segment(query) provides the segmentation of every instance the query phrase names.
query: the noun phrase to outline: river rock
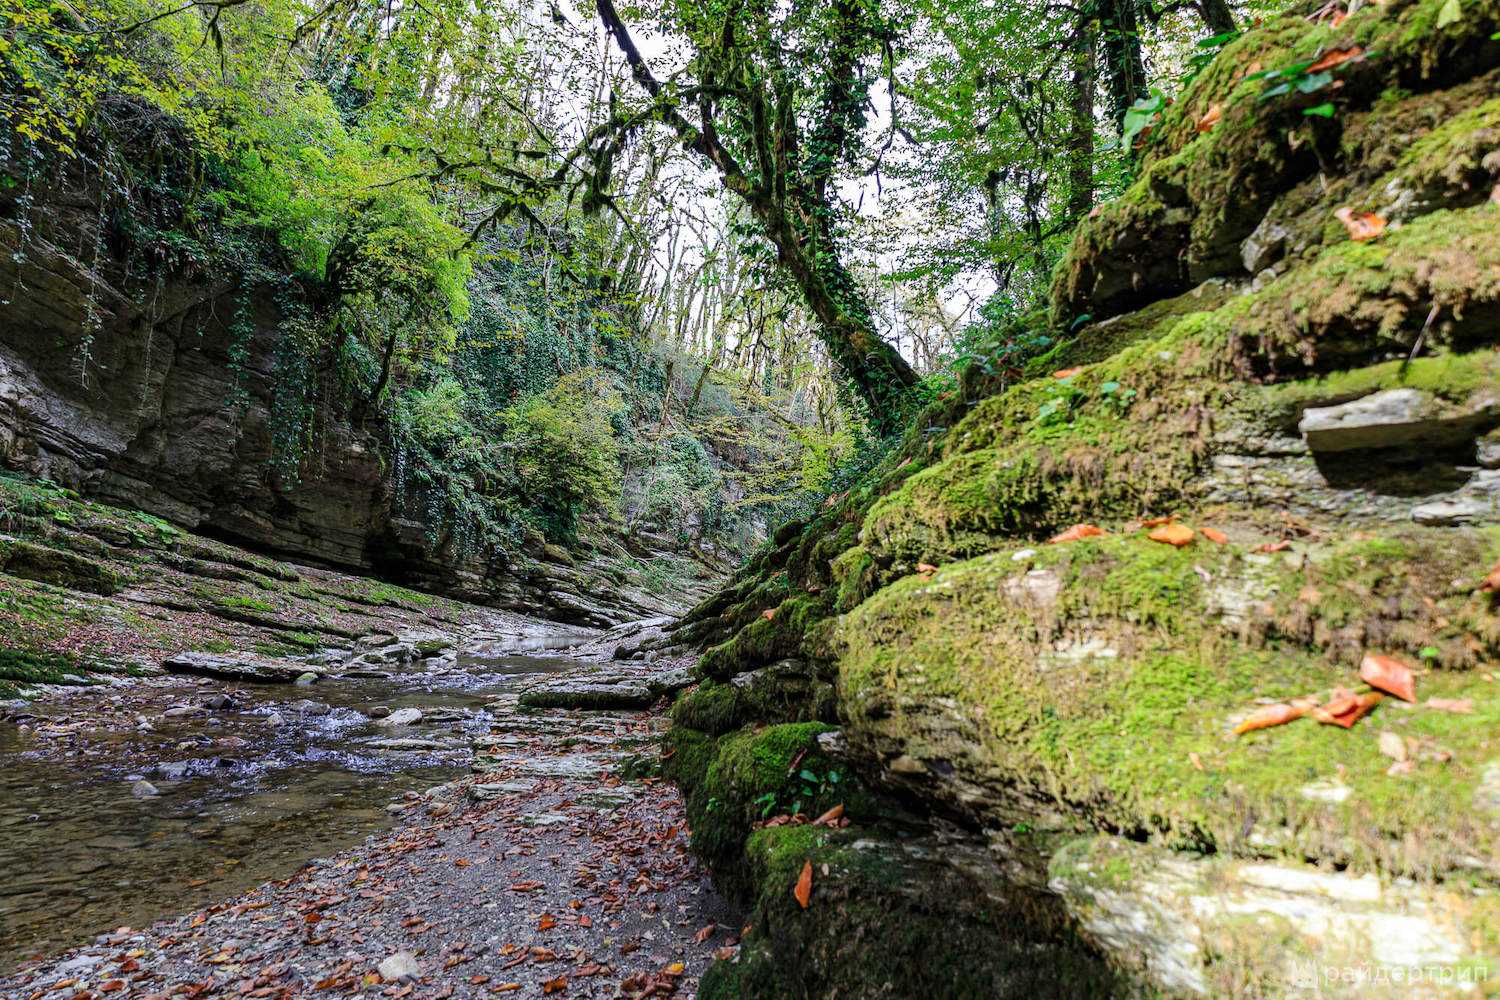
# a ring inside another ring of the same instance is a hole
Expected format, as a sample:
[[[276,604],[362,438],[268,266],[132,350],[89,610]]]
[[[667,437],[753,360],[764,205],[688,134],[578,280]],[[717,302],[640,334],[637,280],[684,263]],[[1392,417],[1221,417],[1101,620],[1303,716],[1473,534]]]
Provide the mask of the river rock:
[[[318,673],[311,671],[304,671],[295,678],[294,684],[297,686],[309,686],[317,682],[320,676]]]
[[[139,779],[134,782],[131,787],[131,791],[134,796],[139,799],[143,799],[158,796],[160,791],[148,781],[144,779]]]
[[[272,727],[279,727],[285,725],[285,720],[280,713],[274,712],[265,718],[265,724]]]
[[[550,682],[521,694],[519,702],[523,707],[603,710],[638,710],[648,708],[657,697],[644,681],[628,677],[611,678],[568,678]]]
[[[396,983],[414,980],[420,977],[422,973],[421,967],[414,955],[410,952],[402,951],[391,955],[379,964],[377,971],[383,980],[387,982]]]
[[[309,675],[316,679],[316,672],[308,670],[306,665],[299,662],[255,658],[241,655],[223,655],[200,652],[184,652],[162,661],[161,666],[167,673],[260,683],[291,683]]]
[[[387,727],[394,727],[415,725],[423,720],[423,714],[420,709],[410,707],[394,710],[385,717],[376,721],[376,726]]]

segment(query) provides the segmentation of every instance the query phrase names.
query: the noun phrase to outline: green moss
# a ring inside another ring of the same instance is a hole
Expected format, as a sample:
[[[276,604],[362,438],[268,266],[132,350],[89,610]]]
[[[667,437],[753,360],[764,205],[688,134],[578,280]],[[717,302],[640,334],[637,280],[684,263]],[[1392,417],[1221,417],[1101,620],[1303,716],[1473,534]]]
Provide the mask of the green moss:
[[[104,595],[114,594],[125,587],[126,581],[116,570],[95,560],[86,558],[65,550],[53,548],[18,539],[0,538],[0,573],[23,579],[50,584],[68,589]]]
[[[1409,362],[1392,361],[1256,389],[1245,400],[1246,407],[1264,422],[1283,430],[1293,430],[1306,407],[1331,405],[1359,398],[1380,390],[1403,387],[1420,389],[1449,402],[1464,403],[1480,391],[1500,384],[1500,357],[1491,349],[1458,354],[1446,353],[1413,359]]]
[[[1167,843],[1224,850],[1251,849],[1251,831],[1289,852],[1430,877],[1496,850],[1493,827],[1469,808],[1487,762],[1500,752],[1492,737],[1500,710],[1492,685],[1470,672],[1429,673],[1419,681],[1423,697],[1475,698],[1475,715],[1456,715],[1387,704],[1351,732],[1302,722],[1231,741],[1232,723],[1262,699],[1288,699],[1357,682],[1351,664],[1367,645],[1415,658],[1410,643],[1450,629],[1449,646],[1484,650],[1470,662],[1494,655],[1495,632],[1484,599],[1461,594],[1431,609],[1423,600],[1493,548],[1494,537],[1475,532],[1468,545],[1445,533],[1451,558],[1435,558],[1432,536],[1415,533],[1407,545],[1357,539],[1293,562],[1204,545],[1178,550],[1131,537],[1053,548],[1040,561],[1057,588],[1024,576],[1006,556],[987,556],[941,569],[931,580],[905,579],[885,589],[846,618],[839,631],[846,648],[839,667],[851,728],[865,745],[889,746],[922,760],[983,761],[985,779],[1011,789],[988,822],[1026,821],[1041,798],[1071,813],[1080,830],[1093,826],[1158,835]],[[1392,724],[1424,746],[1453,752],[1450,763],[1424,765],[1412,777],[1388,776],[1375,735]],[[1339,769],[1356,792],[1343,804],[1302,796],[1298,789]],[[1326,629],[1302,632],[1293,604],[1315,599]],[[1392,624],[1400,608],[1426,626],[1406,631]],[[1226,606],[1250,609],[1249,621],[1219,617]]]
[[[220,596],[216,601],[219,606],[229,609],[240,609],[263,612],[271,612],[277,610],[273,604],[261,598],[241,595]]]
[[[746,671],[781,659],[811,653],[805,647],[805,640],[814,624],[829,616],[831,602],[825,594],[792,596],[774,608],[771,618],[760,616],[723,643],[708,650],[700,660],[699,669],[706,677],[724,680]]]
[[[10,698],[29,685],[42,684],[63,684],[78,683],[76,678],[87,672],[76,657],[67,654],[31,651],[21,649],[0,647],[0,697]]]

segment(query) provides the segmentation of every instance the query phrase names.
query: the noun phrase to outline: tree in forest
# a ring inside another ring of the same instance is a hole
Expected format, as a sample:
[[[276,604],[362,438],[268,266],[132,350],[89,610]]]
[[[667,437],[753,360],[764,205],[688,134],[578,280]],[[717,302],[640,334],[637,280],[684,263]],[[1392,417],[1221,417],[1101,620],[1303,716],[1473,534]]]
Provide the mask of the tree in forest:
[[[673,131],[683,146],[713,165],[726,190],[744,201],[818,322],[820,335],[836,365],[857,390],[873,426],[885,434],[900,429],[906,409],[906,393],[918,380],[909,363],[878,334],[868,302],[840,253],[841,208],[836,191],[839,168],[852,160],[864,129],[871,75],[888,53],[895,25],[881,17],[877,6],[852,0],[808,0],[777,11],[761,3],[676,4],[667,15],[693,46],[689,69],[663,82],[648,63],[612,0],[597,0],[599,18],[626,58],[632,76],[651,101],[650,114]]]

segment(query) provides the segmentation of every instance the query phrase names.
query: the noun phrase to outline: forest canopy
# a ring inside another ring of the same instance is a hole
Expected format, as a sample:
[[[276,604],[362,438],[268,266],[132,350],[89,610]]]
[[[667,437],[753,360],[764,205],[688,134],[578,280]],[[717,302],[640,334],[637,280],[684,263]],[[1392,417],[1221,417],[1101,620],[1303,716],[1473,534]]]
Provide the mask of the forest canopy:
[[[495,540],[530,525],[567,539],[582,516],[614,517],[625,472],[652,468],[638,501],[664,509],[702,495],[715,462],[688,441],[759,456],[736,487],[747,511],[814,505],[867,465],[924,399],[955,390],[961,369],[1005,379],[1060,335],[1038,310],[1073,225],[1125,185],[1156,113],[1260,8],[1198,2],[985,0],[828,0],[474,5],[456,0],[102,0],[8,4],[0,33],[1,111],[9,128],[3,181],[22,192],[59,162],[103,178],[140,252],[140,267],[239,268],[243,285],[276,284],[285,303],[278,432],[281,474],[294,479],[316,441],[315,402],[333,393],[362,418],[384,420],[421,499],[454,532]],[[525,485],[528,449],[564,446],[598,481],[537,496]]]

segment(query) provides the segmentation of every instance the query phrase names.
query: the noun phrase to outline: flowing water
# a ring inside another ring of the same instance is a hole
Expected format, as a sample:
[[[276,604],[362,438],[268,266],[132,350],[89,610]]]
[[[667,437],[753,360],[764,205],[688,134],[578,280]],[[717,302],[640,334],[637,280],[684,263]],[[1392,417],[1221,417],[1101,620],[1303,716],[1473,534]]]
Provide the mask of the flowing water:
[[[120,925],[138,927],[233,896],[265,881],[289,876],[302,864],[356,844],[394,822],[392,801],[447,780],[467,769],[469,737],[482,734],[511,701],[503,696],[527,676],[577,665],[579,661],[543,654],[557,639],[470,649],[438,669],[419,664],[384,677],[325,680],[314,686],[254,685],[166,677],[123,688],[94,688],[17,713],[0,728],[0,975],[25,958],[57,951]],[[421,708],[426,718],[415,727],[380,726],[370,715],[408,707]],[[232,705],[214,703],[230,693]],[[146,780],[159,794],[144,794]]]

